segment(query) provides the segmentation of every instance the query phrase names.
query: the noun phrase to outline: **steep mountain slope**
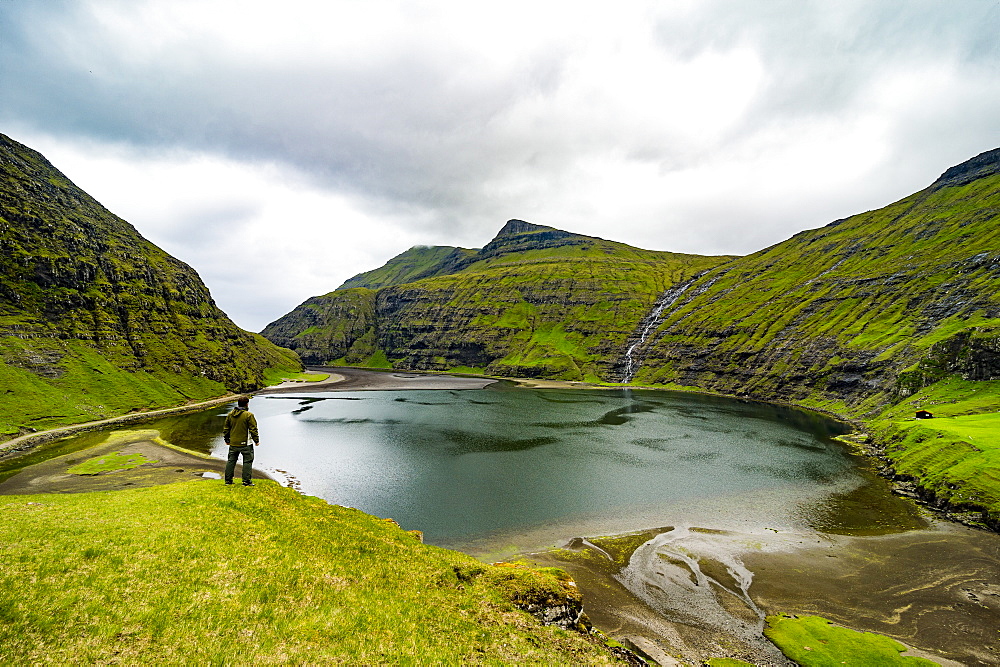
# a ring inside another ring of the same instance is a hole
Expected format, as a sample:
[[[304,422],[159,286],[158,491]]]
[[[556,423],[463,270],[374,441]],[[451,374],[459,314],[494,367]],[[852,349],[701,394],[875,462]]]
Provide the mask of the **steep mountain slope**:
[[[337,289],[341,290],[360,287],[371,289],[378,289],[382,287],[410,282],[424,278],[450,273],[467,264],[469,259],[475,256],[477,251],[473,250],[448,246],[416,246],[395,257],[378,269],[360,274],[346,281]]]
[[[389,365],[412,369],[460,369],[503,375],[594,380],[605,377],[628,336],[662,291],[730,258],[689,255],[651,251],[511,219],[491,242],[478,251],[459,249],[413,249],[393,259],[384,268],[347,281],[341,289],[310,299],[266,328],[262,335],[279,344],[296,350],[307,363],[333,363]],[[406,266],[420,267],[420,274]],[[414,275],[430,276],[412,281]]]
[[[160,407],[263,386],[268,368],[294,370],[301,367],[296,355],[236,326],[218,309],[195,271],[140,236],[132,226],[109,212],[52,166],[42,155],[0,134],[0,439],[45,426],[83,421],[150,407]]]
[[[364,365],[383,367],[388,365],[376,339],[376,291],[365,287],[337,289],[325,295],[312,297],[281,318],[267,326],[262,333],[264,337],[284,347],[294,349],[306,364],[325,364]]]
[[[824,407],[846,414],[873,416],[883,407],[951,374],[975,381],[1000,379],[1000,148],[948,170],[930,187],[891,205],[801,233],[784,242],[716,268],[697,278],[650,325],[649,333],[628,359],[623,356],[618,365],[619,378],[627,379],[626,366],[638,366],[633,379],[641,384],[674,384]]]

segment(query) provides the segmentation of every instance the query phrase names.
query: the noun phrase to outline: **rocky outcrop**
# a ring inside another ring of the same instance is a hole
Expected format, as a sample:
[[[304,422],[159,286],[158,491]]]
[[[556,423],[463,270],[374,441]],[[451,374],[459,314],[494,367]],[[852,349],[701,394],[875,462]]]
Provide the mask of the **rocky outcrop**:
[[[1000,379],[1000,333],[994,328],[972,327],[931,345],[923,357],[911,368],[898,374],[896,381],[896,393],[900,398],[908,396],[948,376],[957,375],[964,380],[983,381]]]
[[[948,169],[929,187],[931,191],[947,187],[958,187],[993,175],[1000,174],[1000,148],[983,153],[961,164]]]
[[[162,251],[68,180],[40,154],[0,134],[0,374],[5,391],[4,409],[0,411],[0,435],[57,421],[83,421],[139,408],[156,407],[236,391],[246,391],[262,386],[268,367],[300,368],[296,355],[236,326],[216,305],[193,268]]]
[[[488,566],[454,566],[453,571],[459,585],[473,584],[482,577],[489,579],[515,607],[530,614],[544,624],[586,633],[593,627],[583,609],[583,597],[573,579],[563,570],[548,567],[545,571],[531,569],[519,564],[501,562]]]
[[[476,256],[476,260],[498,257],[509,254],[557,247],[578,246],[588,249],[602,239],[575,234],[545,226],[537,225],[520,220],[512,219],[505,224],[491,242],[482,248]]]

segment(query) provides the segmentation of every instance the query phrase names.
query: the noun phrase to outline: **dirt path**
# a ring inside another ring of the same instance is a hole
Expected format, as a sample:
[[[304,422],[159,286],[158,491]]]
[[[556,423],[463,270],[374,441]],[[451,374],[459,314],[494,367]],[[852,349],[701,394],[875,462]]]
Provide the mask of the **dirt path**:
[[[67,426],[25,435],[0,443],[0,458],[23,452],[45,443],[75,435],[106,428],[112,426],[136,424],[160,417],[187,413],[218,405],[234,402],[239,395],[228,395],[222,397],[172,408],[136,413],[100,420]]]
[[[200,478],[220,485],[226,462],[156,442],[159,433],[154,430],[136,430],[113,433],[105,443],[76,452],[56,457],[27,467],[0,484],[0,494],[79,493],[145,487]],[[135,468],[106,472],[95,475],[80,475],[69,472],[70,468],[82,462],[103,457],[113,453],[130,454],[141,454],[149,461]],[[254,478],[268,479],[267,474],[254,470]],[[237,465],[236,480],[241,476],[242,466]]]

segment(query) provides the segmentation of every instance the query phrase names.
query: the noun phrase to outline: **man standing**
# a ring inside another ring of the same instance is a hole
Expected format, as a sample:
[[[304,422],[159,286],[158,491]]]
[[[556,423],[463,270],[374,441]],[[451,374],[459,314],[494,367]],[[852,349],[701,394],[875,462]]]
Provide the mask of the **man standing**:
[[[237,406],[226,417],[223,433],[224,439],[229,448],[227,464],[225,470],[225,483],[230,486],[233,482],[233,478],[237,461],[241,454],[243,458],[242,471],[243,486],[254,486],[252,479],[252,462],[254,458],[254,445],[259,445],[259,439],[257,423],[254,415],[247,409],[249,404],[249,397],[242,397],[237,400]],[[251,437],[254,443],[248,442]]]

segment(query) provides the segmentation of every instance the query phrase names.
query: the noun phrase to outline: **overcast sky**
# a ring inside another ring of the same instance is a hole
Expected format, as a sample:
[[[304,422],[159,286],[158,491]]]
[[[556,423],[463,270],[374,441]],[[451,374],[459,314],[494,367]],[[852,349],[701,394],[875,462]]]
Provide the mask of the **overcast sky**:
[[[844,216],[883,206],[928,185],[946,168],[1000,145],[1000,0],[758,0],[663,0],[607,2],[362,0],[254,2],[246,0],[0,0],[0,131],[42,152],[71,179],[154,242],[197,269],[222,308],[242,327],[257,331],[310,296],[322,294],[416,244],[480,247],[511,217],[658,250],[706,254],[749,253]]]

